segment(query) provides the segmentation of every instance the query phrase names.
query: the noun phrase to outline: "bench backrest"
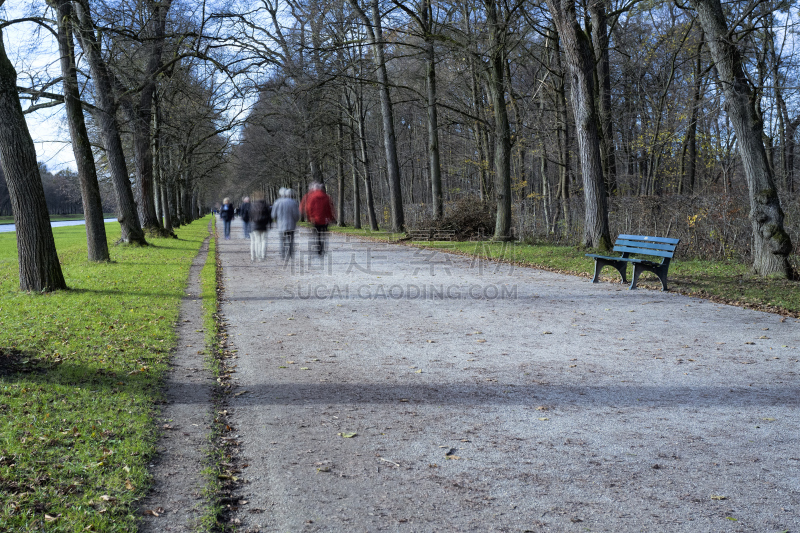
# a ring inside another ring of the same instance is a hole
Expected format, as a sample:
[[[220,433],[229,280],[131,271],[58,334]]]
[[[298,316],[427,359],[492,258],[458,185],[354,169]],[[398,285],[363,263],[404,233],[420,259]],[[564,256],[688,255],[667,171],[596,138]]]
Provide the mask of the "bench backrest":
[[[681,239],[635,235],[619,235],[614,245],[613,249],[615,252],[632,253],[644,255],[657,256],[668,259],[673,257],[675,250]]]

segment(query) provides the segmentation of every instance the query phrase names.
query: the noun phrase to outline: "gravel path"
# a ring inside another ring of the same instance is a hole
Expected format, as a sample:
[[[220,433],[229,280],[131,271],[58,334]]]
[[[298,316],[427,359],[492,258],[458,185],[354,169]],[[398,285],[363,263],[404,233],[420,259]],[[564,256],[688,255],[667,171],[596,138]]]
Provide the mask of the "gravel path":
[[[268,260],[251,263],[248,243],[234,225],[233,239],[220,242],[226,300],[221,304],[233,349],[237,349],[236,395],[228,401],[243,463],[242,504],[234,514],[241,531],[599,531],[614,532],[797,531],[800,526],[800,351],[800,321],[667,293],[624,290],[618,283],[591,284],[585,279],[396,245],[383,245],[331,235],[331,253],[322,260],[306,251],[307,233],[300,234],[296,262],[286,265],[278,259],[274,232],[270,232]]]
[[[213,418],[213,393],[214,379],[205,367],[204,352],[203,314],[200,281],[200,274],[208,255],[208,240],[206,240],[192,263],[186,295],[183,299],[177,327],[177,346],[170,362],[171,368],[165,379],[165,402],[157,419],[161,430],[156,455],[149,468],[154,481],[151,491],[141,503],[139,529],[140,533],[185,532],[197,531],[204,501],[202,491],[206,481],[201,474],[208,446],[208,436]]]

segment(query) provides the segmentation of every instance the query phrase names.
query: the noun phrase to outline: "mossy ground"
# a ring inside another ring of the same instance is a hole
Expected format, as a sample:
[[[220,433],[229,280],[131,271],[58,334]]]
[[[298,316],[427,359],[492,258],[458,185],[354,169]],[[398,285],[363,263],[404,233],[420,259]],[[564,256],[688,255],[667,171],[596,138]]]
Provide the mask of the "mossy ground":
[[[152,239],[149,247],[111,245],[119,238],[118,224],[107,225],[112,262],[96,264],[87,262],[84,227],[55,228],[56,244],[69,290],[40,295],[19,292],[15,234],[0,234],[0,460],[0,531],[135,531],[135,504],[149,486],[148,464],[157,435],[153,417],[156,402],[160,399],[162,378],[175,340],[174,328],[192,260],[209,231],[207,217],[177,230],[178,239]]]

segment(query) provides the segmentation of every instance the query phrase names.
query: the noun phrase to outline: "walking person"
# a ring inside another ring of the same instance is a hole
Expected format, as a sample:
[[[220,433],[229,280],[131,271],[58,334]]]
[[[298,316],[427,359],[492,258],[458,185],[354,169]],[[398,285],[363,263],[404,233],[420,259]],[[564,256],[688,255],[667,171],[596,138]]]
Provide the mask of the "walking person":
[[[223,198],[223,203],[220,209],[220,218],[222,219],[224,227],[224,239],[230,239],[230,234],[231,222],[234,217],[234,210],[229,198]]]
[[[264,261],[266,257],[267,245],[267,231],[271,221],[271,206],[269,206],[264,198],[262,193],[254,193],[254,202],[249,212],[250,220],[252,227],[250,234],[251,246],[251,261]]]
[[[240,210],[241,217],[243,222],[244,234],[244,238],[250,238],[251,224],[252,221],[251,216],[251,208],[250,199],[248,196],[244,196],[242,204]]]
[[[287,188],[281,188],[279,192],[280,197],[275,203],[272,208],[272,218],[276,220],[280,238],[280,250],[281,258],[284,260],[293,256],[294,240],[294,236],[297,223],[300,217],[300,213],[298,203],[294,198],[294,191]]]
[[[319,183],[315,183],[310,187],[310,191],[303,200],[304,214],[309,222],[314,226],[314,240],[312,244],[316,249],[317,253],[321,256],[325,254],[325,244],[329,223],[336,221],[331,198],[325,191],[324,185]]]

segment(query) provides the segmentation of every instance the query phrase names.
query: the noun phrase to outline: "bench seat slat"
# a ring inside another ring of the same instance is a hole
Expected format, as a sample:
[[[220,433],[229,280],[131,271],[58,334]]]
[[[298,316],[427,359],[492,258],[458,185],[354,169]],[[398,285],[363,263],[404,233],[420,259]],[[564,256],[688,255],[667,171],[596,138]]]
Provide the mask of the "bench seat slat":
[[[631,263],[644,264],[650,266],[659,266],[660,263],[655,262],[644,259],[636,258],[624,258],[617,256],[605,256],[594,254],[585,254],[586,257],[598,258],[613,261],[618,261],[622,262]]]
[[[640,247],[648,249],[671,251],[674,252],[676,245],[666,244],[662,244],[647,242],[625,240],[623,239],[617,239],[614,246],[621,246]]]
[[[671,244],[677,245],[680,241],[680,239],[661,237],[630,235],[620,234],[617,239],[634,240],[632,241],[649,242]]]
[[[613,251],[618,252],[625,252],[646,255],[658,256],[666,258],[671,258],[674,256],[674,252],[668,251],[656,250],[652,250],[640,248],[636,248],[625,246],[614,246]]]

